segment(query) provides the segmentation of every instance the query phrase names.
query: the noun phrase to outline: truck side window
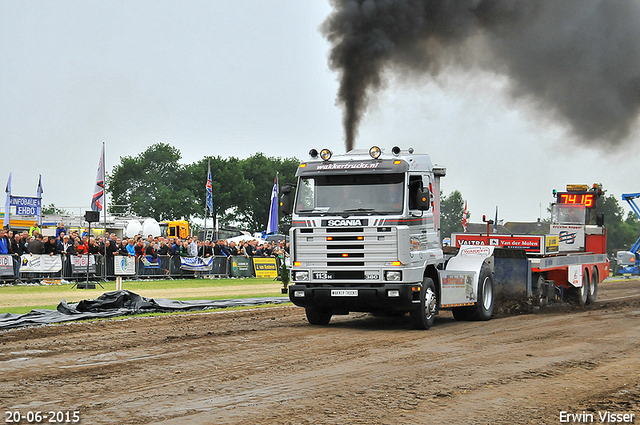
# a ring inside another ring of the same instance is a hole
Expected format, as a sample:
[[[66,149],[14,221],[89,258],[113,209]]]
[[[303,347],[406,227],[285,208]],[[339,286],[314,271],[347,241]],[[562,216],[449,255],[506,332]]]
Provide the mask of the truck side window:
[[[421,175],[409,175],[409,209],[416,209],[417,205],[417,198],[418,190],[423,188],[422,178]]]

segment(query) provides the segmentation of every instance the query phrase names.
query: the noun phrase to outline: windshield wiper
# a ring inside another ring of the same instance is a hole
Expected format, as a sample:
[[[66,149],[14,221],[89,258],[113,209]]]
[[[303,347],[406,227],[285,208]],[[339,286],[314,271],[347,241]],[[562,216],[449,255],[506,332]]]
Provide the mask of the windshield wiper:
[[[346,209],[342,211],[344,212],[369,212],[374,211],[374,208],[354,208],[352,209]]]

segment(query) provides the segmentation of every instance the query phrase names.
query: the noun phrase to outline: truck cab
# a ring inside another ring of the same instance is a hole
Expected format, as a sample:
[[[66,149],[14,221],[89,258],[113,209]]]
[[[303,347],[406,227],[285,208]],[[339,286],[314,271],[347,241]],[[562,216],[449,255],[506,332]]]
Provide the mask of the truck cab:
[[[354,312],[368,312],[384,314],[403,314],[410,311],[416,325],[423,328],[430,326],[437,311],[439,279],[437,268],[442,266],[444,259],[440,238],[439,208],[440,180],[447,172],[444,168],[433,165],[428,155],[415,154],[412,149],[404,151],[395,146],[388,155],[375,146],[368,150],[353,150],[343,155],[333,155],[327,148],[321,151],[311,150],[309,160],[298,166],[296,187],[283,187],[280,212],[292,214],[291,243],[291,283],[288,294],[294,304],[305,308],[308,320],[313,324],[327,324],[333,315]]]

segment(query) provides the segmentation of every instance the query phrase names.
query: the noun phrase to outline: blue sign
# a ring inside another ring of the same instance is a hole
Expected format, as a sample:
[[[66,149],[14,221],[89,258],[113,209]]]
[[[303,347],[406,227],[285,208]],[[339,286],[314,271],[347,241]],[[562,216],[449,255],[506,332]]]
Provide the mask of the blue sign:
[[[41,198],[31,197],[18,197],[10,196],[10,205],[11,205],[16,207],[16,215],[26,215],[39,216],[41,209]]]

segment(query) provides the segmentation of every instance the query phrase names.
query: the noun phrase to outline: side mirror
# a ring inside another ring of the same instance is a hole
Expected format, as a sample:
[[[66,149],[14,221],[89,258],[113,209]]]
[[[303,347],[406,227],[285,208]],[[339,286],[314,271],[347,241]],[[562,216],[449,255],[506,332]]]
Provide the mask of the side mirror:
[[[431,199],[431,195],[429,190],[417,189],[416,204],[416,208],[423,211],[428,210],[430,209]]]
[[[289,215],[291,212],[291,193],[293,186],[289,184],[285,184],[280,190],[281,194],[279,204],[279,212],[285,215]]]
[[[600,227],[603,227],[604,225],[604,213],[600,212],[599,211],[596,215],[596,225]]]

